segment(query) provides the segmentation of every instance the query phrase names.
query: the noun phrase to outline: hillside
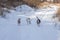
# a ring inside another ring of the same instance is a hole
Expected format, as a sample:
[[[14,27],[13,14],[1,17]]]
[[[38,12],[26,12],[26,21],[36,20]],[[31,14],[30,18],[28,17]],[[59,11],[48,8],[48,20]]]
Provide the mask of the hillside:
[[[42,8],[51,7],[49,6],[50,4],[58,6],[59,8],[56,13],[57,16],[60,20],[59,16],[60,18],[59,14],[60,16],[60,9],[59,11],[60,7],[60,3],[53,3],[56,1],[60,1],[58,0],[53,0],[53,2],[52,3],[46,0],[40,1],[42,0],[29,0],[31,1],[27,0],[0,0],[0,15],[3,15],[2,11],[3,13],[3,10],[6,10],[3,8],[13,9],[20,5],[26,4],[27,5],[31,7],[37,9]],[[8,11],[7,9],[6,11]]]

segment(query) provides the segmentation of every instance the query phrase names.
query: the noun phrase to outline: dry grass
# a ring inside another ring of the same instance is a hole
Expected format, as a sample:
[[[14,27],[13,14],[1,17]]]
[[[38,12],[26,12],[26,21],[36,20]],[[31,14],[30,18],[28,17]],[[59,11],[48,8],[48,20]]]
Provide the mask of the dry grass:
[[[59,7],[60,7],[60,3],[54,3],[54,5],[58,6]]]
[[[49,3],[47,2],[42,2],[44,3],[39,3],[37,6],[37,8],[42,8],[50,6],[49,5]]]
[[[60,22],[60,8],[59,8],[56,13],[56,16]]]
[[[8,7],[9,8],[13,6],[14,7],[15,7],[21,4],[26,4],[32,7],[40,8],[41,7],[45,7],[49,5],[50,3],[49,2],[45,2],[40,0],[18,0],[20,1],[14,0],[7,0],[6,2],[0,1],[0,5],[1,7],[1,2],[4,7]],[[55,4],[58,6],[59,6],[59,4]],[[42,4],[42,2],[43,2],[43,3]],[[4,4],[5,4],[5,5],[4,6]]]
[[[58,20],[59,22],[60,20],[60,3],[53,3],[54,5],[58,7],[56,13],[56,17]]]

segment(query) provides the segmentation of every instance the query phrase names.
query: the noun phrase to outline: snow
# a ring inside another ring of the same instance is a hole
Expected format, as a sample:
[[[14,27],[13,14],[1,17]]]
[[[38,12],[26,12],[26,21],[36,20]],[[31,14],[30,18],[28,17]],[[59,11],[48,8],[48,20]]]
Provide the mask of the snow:
[[[60,33],[60,31],[55,27],[55,22],[53,21],[53,18],[52,18],[54,16],[57,9],[57,7],[54,6],[52,6],[52,8],[45,8],[45,9],[43,8],[43,9],[39,9],[35,11],[36,10],[26,5],[22,5],[15,8],[16,10],[10,10],[11,13],[8,14],[8,13],[6,17],[7,17],[7,19],[5,19],[0,17],[0,40],[60,40],[60,34],[59,33]],[[41,19],[41,23],[40,26],[39,26],[36,24],[36,16],[38,16]],[[31,24],[27,24],[27,22],[26,22],[26,18],[30,17],[31,18],[31,21],[32,23]],[[18,20],[18,18],[21,18],[21,24],[20,25],[17,24],[17,20]],[[60,25],[58,25],[59,27]],[[20,7],[21,7],[21,8]],[[53,9],[52,9],[53,8]]]

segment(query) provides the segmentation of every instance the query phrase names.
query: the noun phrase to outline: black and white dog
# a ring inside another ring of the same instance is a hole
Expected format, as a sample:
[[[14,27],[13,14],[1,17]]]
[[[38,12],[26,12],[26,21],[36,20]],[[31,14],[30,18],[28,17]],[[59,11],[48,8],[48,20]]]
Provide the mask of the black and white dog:
[[[37,18],[36,16],[37,20],[36,22],[38,26],[40,25],[41,21],[38,17]]]

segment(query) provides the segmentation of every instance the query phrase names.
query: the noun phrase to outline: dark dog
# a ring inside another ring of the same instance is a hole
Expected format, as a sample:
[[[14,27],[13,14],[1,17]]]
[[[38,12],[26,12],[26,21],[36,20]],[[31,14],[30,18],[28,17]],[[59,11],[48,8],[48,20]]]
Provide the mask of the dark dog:
[[[37,25],[39,26],[41,22],[41,21],[37,16]]]
[[[20,24],[21,23],[21,19],[19,18],[18,20],[18,24]]]
[[[37,19],[37,24],[40,24],[41,22],[41,20],[39,19]]]

